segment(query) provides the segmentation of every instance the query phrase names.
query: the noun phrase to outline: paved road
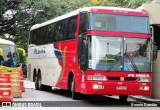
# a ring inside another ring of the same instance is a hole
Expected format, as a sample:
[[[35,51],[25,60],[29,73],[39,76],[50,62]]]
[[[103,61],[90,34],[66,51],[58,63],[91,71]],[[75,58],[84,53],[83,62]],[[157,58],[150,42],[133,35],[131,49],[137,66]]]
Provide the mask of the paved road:
[[[155,110],[159,110],[159,107],[140,107],[141,106],[145,103],[143,102],[139,102],[135,100],[129,98],[127,102],[123,103],[118,100],[118,96],[88,96],[81,100],[76,101],[72,100],[71,95],[71,93],[63,90],[53,91],[41,91],[35,90],[34,85],[35,84],[27,81],[25,83],[26,90],[24,94],[23,92],[23,98],[14,98],[14,101],[21,101],[21,102],[25,101],[24,103],[27,101],[41,101],[36,103],[41,103],[43,107],[35,108],[34,107],[30,108],[24,107],[23,110],[45,110],[49,110],[51,109],[53,110],[53,105],[54,107],[55,105],[54,110],[76,110],[104,110],[108,109],[117,110],[123,109],[121,110],[148,110],[152,109]],[[0,110],[22,110],[22,108],[15,107],[11,108],[9,107],[5,107],[7,108],[0,108]],[[130,106],[133,104],[142,104],[138,107],[134,107]],[[52,105],[52,108],[51,107]]]
[[[73,103],[74,99],[73,101],[71,97],[71,92],[63,90],[51,91],[50,90],[46,91],[35,90],[35,88],[34,83],[29,81],[25,81],[24,84],[24,85],[26,89],[26,90],[23,94],[23,98],[14,98],[14,101],[72,101]],[[102,99],[102,102],[106,102],[106,101],[110,103],[115,102],[113,103],[118,102],[119,102],[118,97],[119,96],[89,96],[85,97],[82,101],[81,99],[81,102],[88,100],[86,101],[90,100],[95,101],[101,101]],[[129,102],[135,102],[135,100],[129,98],[128,101]]]

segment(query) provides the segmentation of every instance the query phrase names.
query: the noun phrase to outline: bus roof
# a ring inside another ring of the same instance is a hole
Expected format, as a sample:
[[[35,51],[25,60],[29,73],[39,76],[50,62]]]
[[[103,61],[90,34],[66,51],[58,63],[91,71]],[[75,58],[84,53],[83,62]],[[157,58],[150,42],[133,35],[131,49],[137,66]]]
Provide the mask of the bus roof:
[[[11,41],[3,39],[0,38],[0,44],[5,44],[14,45],[16,44]]]
[[[133,9],[126,8],[114,7],[110,7],[104,6],[106,7],[102,6],[97,6],[95,7],[86,7],[79,9],[76,10],[69,13],[65,14],[61,16],[59,16],[55,18],[42,23],[33,25],[30,30],[33,30],[47,25],[53,23],[67,18],[70,17],[77,15],[78,15],[79,12],[85,12],[83,11],[92,12],[99,12],[103,13],[108,12],[115,14],[119,13],[120,14],[136,15],[138,16],[139,15],[144,16],[148,16],[146,12],[141,11]]]

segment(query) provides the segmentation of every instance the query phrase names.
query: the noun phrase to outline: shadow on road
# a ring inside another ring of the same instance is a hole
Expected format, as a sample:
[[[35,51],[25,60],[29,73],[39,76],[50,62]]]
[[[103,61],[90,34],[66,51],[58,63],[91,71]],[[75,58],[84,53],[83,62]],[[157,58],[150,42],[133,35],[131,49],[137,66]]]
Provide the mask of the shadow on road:
[[[85,106],[83,107],[90,106],[104,107],[107,106],[122,106],[126,107],[127,106],[131,106],[131,103],[135,103],[136,102],[129,101],[125,102],[121,102],[119,99],[110,97],[111,96],[107,96],[93,95],[83,95],[83,97],[79,100],[77,100],[69,101],[65,103],[67,107],[68,106],[81,106],[79,107],[83,106],[81,107]],[[49,91],[47,92],[52,92],[53,94],[60,95],[64,97],[67,97],[71,98],[71,94],[72,95],[70,91],[62,90],[57,90],[55,91]],[[62,105],[61,103],[60,105]],[[64,104],[63,106],[65,106]]]

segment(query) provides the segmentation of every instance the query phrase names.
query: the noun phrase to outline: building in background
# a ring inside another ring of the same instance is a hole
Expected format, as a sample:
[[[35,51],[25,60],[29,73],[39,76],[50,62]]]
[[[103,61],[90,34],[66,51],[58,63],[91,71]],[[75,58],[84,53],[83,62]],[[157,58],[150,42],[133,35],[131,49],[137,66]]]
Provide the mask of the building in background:
[[[152,93],[151,98],[160,99],[160,67],[159,69],[160,63],[160,11],[159,13],[160,9],[160,0],[153,0],[152,3],[146,3],[142,4],[142,6],[137,9],[145,11],[149,13],[150,23],[151,29],[152,31],[153,41],[156,42],[156,43],[158,47],[158,56],[156,60],[154,61],[153,62],[153,70],[152,85]]]

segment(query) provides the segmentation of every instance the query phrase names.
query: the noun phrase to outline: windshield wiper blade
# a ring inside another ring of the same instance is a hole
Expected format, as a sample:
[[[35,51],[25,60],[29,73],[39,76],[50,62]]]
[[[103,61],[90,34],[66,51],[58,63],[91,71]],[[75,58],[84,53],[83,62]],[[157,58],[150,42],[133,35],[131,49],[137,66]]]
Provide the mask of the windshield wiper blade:
[[[115,58],[118,59],[118,60],[117,60],[111,65],[107,71],[108,72],[112,70],[112,69],[117,63],[119,61],[119,58]],[[119,55],[118,57],[120,57]]]
[[[138,69],[132,57],[126,53],[123,55],[126,56],[130,59],[131,63],[133,66],[136,73],[139,73]]]
[[[107,72],[111,71],[113,67],[114,67],[117,62],[116,60],[115,64],[114,62],[107,71]]]

